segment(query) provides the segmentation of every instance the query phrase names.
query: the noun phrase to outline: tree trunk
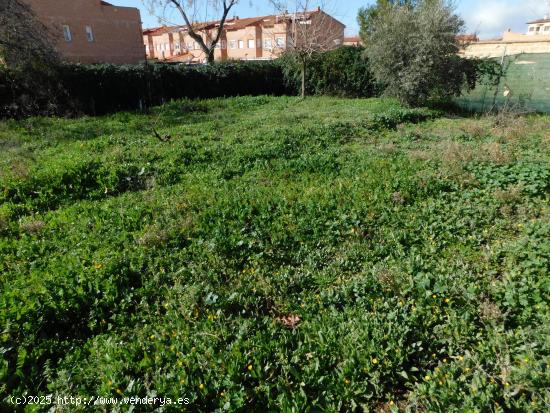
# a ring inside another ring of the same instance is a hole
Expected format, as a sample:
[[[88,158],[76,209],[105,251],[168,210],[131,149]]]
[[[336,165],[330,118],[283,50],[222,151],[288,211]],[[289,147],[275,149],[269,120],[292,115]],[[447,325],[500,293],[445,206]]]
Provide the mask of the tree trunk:
[[[306,96],[306,72],[307,68],[306,61],[304,60],[302,61],[301,80],[301,96],[303,100]]]
[[[207,54],[207,62],[209,65],[214,63],[215,59],[215,53],[214,48],[213,50],[209,50]]]

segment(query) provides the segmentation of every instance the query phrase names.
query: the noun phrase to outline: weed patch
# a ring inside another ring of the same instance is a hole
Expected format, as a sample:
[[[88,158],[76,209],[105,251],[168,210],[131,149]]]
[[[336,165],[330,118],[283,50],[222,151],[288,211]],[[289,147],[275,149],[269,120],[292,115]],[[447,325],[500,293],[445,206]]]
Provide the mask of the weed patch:
[[[12,412],[8,397],[27,395],[69,395],[190,397],[191,411],[369,411],[399,409],[406,411],[543,411],[548,403],[548,279],[550,256],[550,172],[546,134],[547,116],[516,118],[520,139],[502,135],[493,117],[461,118],[425,110],[411,110],[385,99],[289,98],[264,97],[174,101],[147,114],[121,113],[107,117],[72,119],[37,118],[0,123],[0,141],[9,136],[0,153],[0,356],[0,408]],[[151,127],[172,139],[164,143],[151,134]],[[165,405],[164,412],[180,411]]]

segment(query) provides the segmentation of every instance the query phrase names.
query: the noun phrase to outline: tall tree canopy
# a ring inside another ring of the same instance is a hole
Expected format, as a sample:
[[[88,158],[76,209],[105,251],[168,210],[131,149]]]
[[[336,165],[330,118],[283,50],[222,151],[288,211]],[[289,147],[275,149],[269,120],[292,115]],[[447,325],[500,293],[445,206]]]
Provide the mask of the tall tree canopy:
[[[464,87],[471,87],[475,82],[475,64],[458,56],[459,47],[457,36],[463,29],[465,23],[455,12],[451,1],[441,0],[396,1],[384,0],[379,2],[381,7],[372,10],[362,27],[366,43],[367,55],[376,79],[385,86],[386,94],[398,97],[403,102],[412,105],[424,104],[430,99],[446,99],[460,94]]]
[[[29,5],[21,0],[0,0],[0,55],[1,59],[8,67],[15,68],[22,66],[42,64],[50,64],[57,61],[57,55],[54,49],[52,38],[49,28],[37,19]]]
[[[403,6],[414,7],[418,2],[418,0],[377,0],[376,3],[370,6],[360,8],[359,10],[357,19],[360,26],[360,35],[366,44],[367,40],[373,29],[375,19],[382,14],[390,11],[393,6]]]

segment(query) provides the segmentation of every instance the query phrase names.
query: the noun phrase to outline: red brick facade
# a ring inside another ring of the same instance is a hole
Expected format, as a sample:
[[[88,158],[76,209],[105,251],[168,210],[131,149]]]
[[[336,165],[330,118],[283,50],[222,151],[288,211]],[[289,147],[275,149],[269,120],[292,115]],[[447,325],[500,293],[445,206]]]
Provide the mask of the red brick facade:
[[[51,27],[53,36],[56,40],[56,48],[64,60],[73,62],[86,63],[112,63],[117,64],[136,63],[145,60],[145,53],[142,37],[142,30],[140,13],[137,8],[119,7],[100,0],[23,0],[29,4],[39,20]]]

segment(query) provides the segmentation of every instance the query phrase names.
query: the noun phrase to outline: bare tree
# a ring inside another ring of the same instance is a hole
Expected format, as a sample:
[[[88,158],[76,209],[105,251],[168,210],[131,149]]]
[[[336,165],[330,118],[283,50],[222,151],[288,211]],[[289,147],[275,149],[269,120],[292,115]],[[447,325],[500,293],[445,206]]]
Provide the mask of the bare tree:
[[[143,0],[148,6],[152,14],[154,14],[165,21],[168,14],[175,11],[179,14],[185,23],[188,34],[199,46],[205,54],[208,63],[213,63],[215,49],[221,38],[225,27],[225,23],[231,10],[240,0]],[[218,19],[211,21],[216,14]]]
[[[306,96],[306,82],[308,65],[316,53],[331,50],[342,45],[345,26],[326,13],[325,11],[329,5],[327,1],[323,2],[307,0],[295,0],[291,2],[274,0],[270,0],[271,3],[281,15],[277,18],[287,20],[287,34],[288,38],[285,48],[285,53],[296,61],[300,67],[301,79],[301,94],[302,98]],[[313,4],[320,5],[314,8]]]
[[[24,66],[45,64],[48,65],[58,61],[58,57],[53,46],[52,35],[50,29],[36,18],[30,6],[21,0],[0,0],[0,60],[9,67],[14,68]]]

